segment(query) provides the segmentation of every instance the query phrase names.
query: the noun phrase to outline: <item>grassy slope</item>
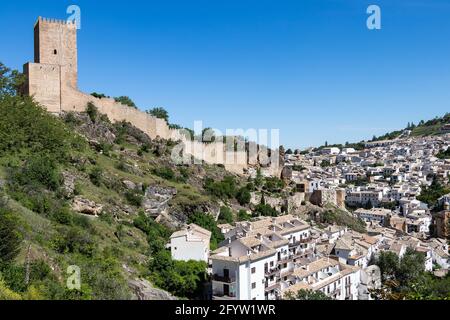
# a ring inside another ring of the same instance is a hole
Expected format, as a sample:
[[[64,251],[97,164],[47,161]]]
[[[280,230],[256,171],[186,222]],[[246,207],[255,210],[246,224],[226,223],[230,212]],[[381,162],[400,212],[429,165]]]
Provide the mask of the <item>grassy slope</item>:
[[[167,165],[167,158],[157,156],[151,152],[138,155],[139,144],[124,142],[119,145],[114,143],[108,156],[98,152],[92,147],[75,154],[78,159],[82,159],[83,164],[70,162],[60,166],[60,170],[72,173],[76,178],[77,191],[80,196],[104,205],[108,209],[113,205],[132,207],[132,213],[119,212],[119,220],[114,220],[107,209],[103,217],[99,218],[84,217],[85,223],[72,225],[63,225],[43,215],[30,210],[8,196],[8,207],[18,218],[25,238],[15,264],[19,266],[26,266],[29,245],[31,262],[41,260],[50,266],[52,273],[63,287],[67,276],[65,272],[68,265],[79,265],[82,269],[82,277],[91,277],[87,273],[93,271],[100,282],[102,275],[101,267],[91,267],[94,260],[76,252],[59,252],[55,248],[55,242],[72,230],[80,230],[85,233],[95,245],[99,257],[107,253],[114,258],[112,269],[119,272],[125,280],[148,275],[149,247],[146,235],[132,224],[140,209],[126,202],[123,187],[112,187],[105,182],[98,186],[91,182],[89,174],[95,166],[101,169],[104,180],[120,182],[126,180],[147,185],[155,184],[176,188],[178,192],[170,204],[174,207],[193,206],[217,201],[206,194],[200,186],[205,175],[222,176],[227,174],[221,167],[203,165],[201,174],[197,174],[189,167],[190,181],[182,182],[176,180],[168,181],[153,174],[151,170]],[[30,154],[20,156],[13,154],[0,154],[0,179],[7,180],[11,164],[17,165]],[[120,162],[126,162],[131,168],[135,168],[137,172],[119,169]],[[73,134],[77,128],[71,124],[66,127]],[[109,298],[102,293],[94,293],[94,297]],[[121,266],[125,265],[132,270],[132,275]],[[45,121],[54,122],[53,117],[49,115]],[[125,282],[122,289],[128,290]],[[179,174],[175,166],[173,170]],[[103,125],[112,126],[105,122]],[[75,216],[81,215],[71,212]]]

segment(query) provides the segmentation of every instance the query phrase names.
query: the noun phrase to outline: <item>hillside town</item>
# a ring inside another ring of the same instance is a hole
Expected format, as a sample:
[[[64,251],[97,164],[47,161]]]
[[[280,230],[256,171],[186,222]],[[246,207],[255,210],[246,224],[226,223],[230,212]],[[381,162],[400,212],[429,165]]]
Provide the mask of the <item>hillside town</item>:
[[[360,151],[353,148],[324,147],[303,152],[286,152],[282,177],[291,190],[288,197],[271,197],[266,195],[264,201],[285,214],[275,217],[260,217],[247,221],[218,225],[225,239],[204,261],[209,262],[212,279],[212,298],[216,300],[269,300],[282,299],[300,290],[318,291],[335,300],[373,300],[371,292],[381,288],[380,270],[373,262],[380,252],[393,252],[401,259],[409,249],[424,255],[424,270],[445,277],[449,268],[448,244],[450,211],[449,206],[450,194],[440,197],[434,207],[420,200],[424,188],[430,187],[436,181],[449,184],[450,160],[438,158],[439,153],[448,149],[450,142],[450,134],[414,137],[406,130],[399,139],[367,142]],[[305,206],[304,212],[311,212],[311,207],[322,208],[332,207],[347,213],[365,225],[365,232],[356,231],[347,226],[319,223],[309,215],[296,214]],[[186,256],[195,249],[201,255],[208,250],[210,233],[195,226],[186,227],[184,240],[181,245],[177,232],[177,245]],[[252,201],[255,205],[262,200],[253,192]],[[203,244],[203,249],[198,249],[199,242]]]
[[[193,130],[172,122],[166,109],[157,107],[142,111],[129,96],[112,97],[99,92],[85,93],[79,89],[77,26],[75,22],[39,17],[34,25],[34,60],[24,65],[23,73],[0,64],[0,300],[216,300],[220,301],[333,300],[450,300],[449,245],[450,227],[450,113],[427,121],[365,141],[294,150],[254,140],[249,132],[221,136],[212,129]],[[270,136],[277,141],[279,129],[275,129]]]

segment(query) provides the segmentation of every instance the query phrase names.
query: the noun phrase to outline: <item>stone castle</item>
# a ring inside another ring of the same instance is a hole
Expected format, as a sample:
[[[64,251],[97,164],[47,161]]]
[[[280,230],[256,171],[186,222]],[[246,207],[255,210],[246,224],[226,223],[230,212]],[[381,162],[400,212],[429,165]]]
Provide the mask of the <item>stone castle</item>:
[[[165,120],[154,117],[137,109],[121,104],[110,98],[97,98],[78,90],[77,28],[75,23],[39,17],[34,27],[34,61],[24,65],[24,73],[27,78],[25,93],[31,96],[51,113],[58,114],[65,112],[84,112],[88,103],[93,103],[98,109],[100,113],[107,115],[112,122],[127,121],[147,134],[153,139],[164,139],[182,142],[181,154],[184,158],[192,156],[207,163],[223,165],[228,171],[238,174],[247,173],[250,168],[259,167],[265,158],[262,170],[268,175],[280,175],[278,153],[252,143],[247,143],[242,149],[228,151],[223,142],[204,143],[200,141],[192,141],[181,131],[177,129],[171,129]],[[268,158],[267,154],[278,154],[274,161]]]

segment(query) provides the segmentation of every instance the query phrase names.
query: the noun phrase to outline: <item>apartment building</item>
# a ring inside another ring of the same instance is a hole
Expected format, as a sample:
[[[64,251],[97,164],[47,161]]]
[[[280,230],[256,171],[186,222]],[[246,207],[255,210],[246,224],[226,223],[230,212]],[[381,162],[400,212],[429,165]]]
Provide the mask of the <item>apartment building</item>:
[[[347,204],[351,206],[364,206],[368,204],[368,203],[372,203],[370,204],[375,207],[379,206],[382,201],[383,197],[383,192],[378,190],[349,190],[348,192],[347,190],[346,200]]]
[[[311,229],[308,224],[292,216],[288,215],[282,217],[261,219],[257,221],[237,223],[236,227],[226,235],[227,239],[219,249],[214,252],[210,258],[212,265],[213,280],[212,281],[213,299],[218,300],[272,300],[281,298],[281,282],[287,280],[289,275],[295,270],[297,264],[303,259],[311,259],[314,255],[314,243],[311,238]]]
[[[381,208],[365,209],[360,208],[354,212],[358,217],[366,222],[370,223],[375,222],[379,223],[381,226],[385,226],[391,214],[391,210]]]
[[[358,300],[358,289],[360,282],[361,268],[342,264],[336,260],[329,258],[322,258],[296,269],[287,281],[282,282],[283,289],[282,290],[284,297],[289,293],[294,293],[300,290],[310,290],[319,291],[336,300]]]

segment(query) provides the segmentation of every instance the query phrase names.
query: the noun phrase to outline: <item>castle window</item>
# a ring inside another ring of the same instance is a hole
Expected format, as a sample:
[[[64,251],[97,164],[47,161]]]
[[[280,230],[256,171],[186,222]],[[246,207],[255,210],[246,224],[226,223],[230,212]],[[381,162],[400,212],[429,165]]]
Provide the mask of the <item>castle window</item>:
[[[54,55],[57,55],[57,50],[56,49],[53,51]]]

